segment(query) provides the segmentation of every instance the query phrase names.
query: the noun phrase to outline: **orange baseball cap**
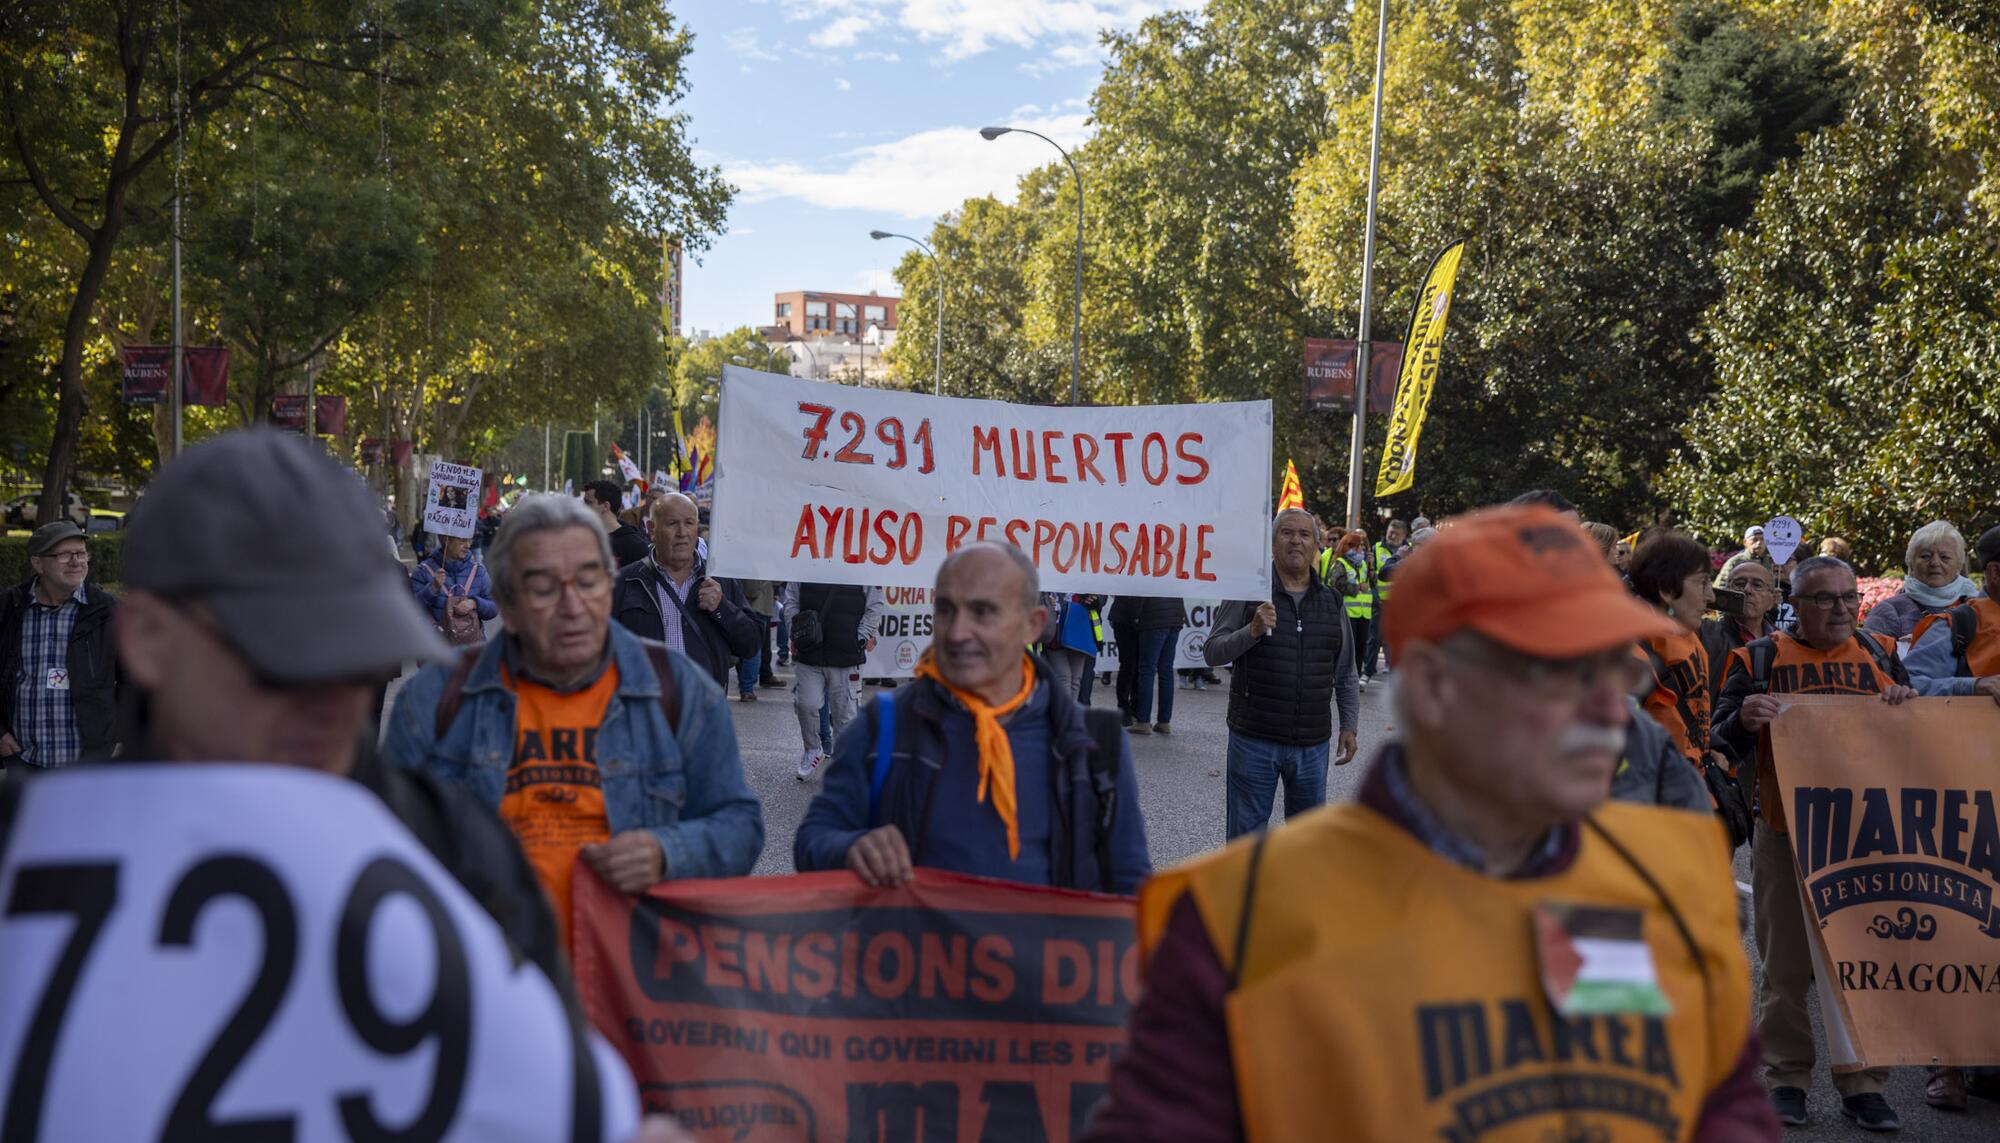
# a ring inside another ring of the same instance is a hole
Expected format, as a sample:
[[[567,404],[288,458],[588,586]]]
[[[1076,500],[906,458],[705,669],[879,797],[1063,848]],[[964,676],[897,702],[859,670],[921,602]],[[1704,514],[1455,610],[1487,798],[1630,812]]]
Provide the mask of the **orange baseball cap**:
[[[1635,598],[1578,525],[1546,505],[1492,507],[1457,519],[1397,565],[1384,620],[1384,637],[1392,658],[1399,658],[1412,638],[1436,642],[1467,628],[1523,654],[1543,658],[1574,658],[1678,630],[1669,618]]]

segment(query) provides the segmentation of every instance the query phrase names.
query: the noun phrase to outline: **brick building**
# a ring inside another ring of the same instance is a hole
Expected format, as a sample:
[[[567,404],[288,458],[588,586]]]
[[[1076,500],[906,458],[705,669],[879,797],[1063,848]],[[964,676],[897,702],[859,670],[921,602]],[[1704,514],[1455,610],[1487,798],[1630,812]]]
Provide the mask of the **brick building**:
[[[899,298],[874,294],[850,294],[819,291],[789,291],[775,294],[771,327],[782,327],[792,338],[861,337],[872,325],[885,332],[896,330]]]

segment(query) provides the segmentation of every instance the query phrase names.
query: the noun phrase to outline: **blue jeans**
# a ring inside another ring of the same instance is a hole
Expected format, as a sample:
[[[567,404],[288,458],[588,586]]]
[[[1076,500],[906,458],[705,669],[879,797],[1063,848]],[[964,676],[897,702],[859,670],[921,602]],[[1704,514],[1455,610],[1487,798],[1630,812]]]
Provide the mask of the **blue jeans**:
[[[747,696],[753,694],[760,676],[763,660],[763,650],[761,646],[756,652],[749,656],[738,660],[736,667],[740,693]]]
[[[1156,690],[1158,697],[1158,723],[1171,723],[1175,691],[1174,665],[1180,627],[1140,631],[1140,652],[1136,685],[1134,718],[1137,723],[1152,722],[1153,699]]]
[[[1282,778],[1285,794],[1285,819],[1289,819],[1326,802],[1326,776],[1330,758],[1330,741],[1306,746],[1288,746],[1231,732],[1228,739],[1226,769],[1226,840],[1263,829],[1269,823],[1277,786]]]

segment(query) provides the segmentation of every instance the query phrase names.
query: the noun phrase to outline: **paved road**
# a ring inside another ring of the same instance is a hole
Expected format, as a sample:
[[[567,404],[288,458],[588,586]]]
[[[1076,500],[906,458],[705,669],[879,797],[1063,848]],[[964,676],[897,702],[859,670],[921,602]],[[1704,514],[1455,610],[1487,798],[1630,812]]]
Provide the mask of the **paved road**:
[[[1224,844],[1223,818],[1226,691],[1213,688],[1202,692],[1176,691],[1172,735],[1133,738],[1151,853],[1159,868]],[[756,872],[765,876],[792,872],[791,839],[817,784],[801,784],[793,777],[802,746],[788,691],[761,691],[758,703],[731,702],[748,779],[764,805],[768,839]],[[1923,1104],[1923,1070],[1907,1068],[1894,1071],[1886,1095],[1905,1120],[1902,1138],[1949,1143],[2000,1140],[2000,1104],[1975,1101],[1972,1110],[1960,1115],[1936,1111]],[[1830,1080],[1823,1073],[1810,1094],[1811,1127],[1788,1130],[1787,1139],[1840,1140],[1880,1138],[1845,1121]],[[1389,735],[1391,724],[1388,687],[1378,685],[1363,692],[1361,726],[1362,760]],[[1350,800],[1359,785],[1364,762],[1331,770],[1328,786],[1331,800]],[[1747,886],[1750,875],[1746,849],[1738,854],[1736,880]],[[1113,706],[1110,687],[1094,688],[1094,705]],[[1820,1021],[1815,1001],[1812,1013],[1816,1030]],[[1746,929],[1746,950],[1755,964]],[[1743,895],[1746,926],[1748,897]]]

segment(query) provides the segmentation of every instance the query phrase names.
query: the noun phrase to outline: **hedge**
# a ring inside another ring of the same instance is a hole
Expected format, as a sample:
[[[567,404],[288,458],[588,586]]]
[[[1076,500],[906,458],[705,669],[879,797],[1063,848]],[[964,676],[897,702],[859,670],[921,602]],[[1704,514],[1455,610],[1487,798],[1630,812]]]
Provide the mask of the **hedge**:
[[[85,541],[91,557],[90,580],[102,586],[117,586],[121,581],[120,555],[122,535],[114,532],[88,536]],[[0,587],[10,587],[26,581],[32,573],[28,560],[27,547],[30,535],[0,535]]]

